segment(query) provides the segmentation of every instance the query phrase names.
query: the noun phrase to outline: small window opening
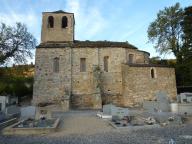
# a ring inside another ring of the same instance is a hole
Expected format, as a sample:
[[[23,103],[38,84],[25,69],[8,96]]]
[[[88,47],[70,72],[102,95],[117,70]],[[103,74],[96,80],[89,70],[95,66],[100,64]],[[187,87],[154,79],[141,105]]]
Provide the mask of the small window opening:
[[[68,24],[68,20],[66,16],[63,16],[62,19],[62,28],[66,28]]]
[[[154,69],[151,69],[151,78],[155,78],[155,73]]]
[[[53,71],[57,73],[58,71],[59,73],[59,58],[54,58],[53,67]]]
[[[133,56],[133,54],[129,54],[129,63],[133,63],[134,54]]]
[[[86,72],[86,58],[80,58],[80,72]]]
[[[104,71],[107,72],[108,72],[108,61],[109,57],[107,56],[105,56],[104,59]]]
[[[54,20],[53,16],[49,16],[48,19],[48,28],[53,28],[54,26]]]

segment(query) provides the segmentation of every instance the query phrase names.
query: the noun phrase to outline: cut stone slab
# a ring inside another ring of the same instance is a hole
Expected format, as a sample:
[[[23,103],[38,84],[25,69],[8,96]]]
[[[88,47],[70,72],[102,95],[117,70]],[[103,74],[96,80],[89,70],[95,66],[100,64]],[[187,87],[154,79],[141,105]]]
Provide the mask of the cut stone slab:
[[[158,105],[158,109],[164,112],[166,112],[170,111],[170,108],[169,99],[166,92],[162,91],[158,91],[160,92],[156,93],[156,96]]]
[[[20,112],[21,110],[21,118],[24,119],[33,118],[34,120],[35,117],[36,107],[32,106],[28,106],[26,107],[21,107]]]
[[[118,116],[122,118],[125,116],[128,116],[129,115],[129,111],[128,108],[116,107],[116,106],[112,104],[107,104],[109,105],[104,105],[103,108],[103,114],[115,116]]]
[[[109,115],[113,115],[112,114],[113,109],[115,109],[115,105],[111,104],[106,104],[108,105],[103,105],[103,114]]]
[[[192,103],[172,103],[170,104],[171,110],[174,114],[175,113],[183,115],[190,115],[191,117],[192,113]]]
[[[143,108],[148,111],[150,112],[154,112],[155,108],[157,110],[159,107],[157,102],[155,101],[144,101],[143,104]]]
[[[56,132],[58,126],[60,121],[59,117],[58,119],[56,119],[51,127],[31,127],[27,128],[21,127],[23,128],[17,127],[15,126],[18,126],[21,122],[21,121],[8,127],[3,130],[3,134],[6,135],[34,135],[47,134],[52,132]]]
[[[156,93],[156,98],[158,102],[168,102],[169,104],[169,99],[166,92],[162,91],[160,91]]]
[[[112,115],[108,115],[101,113],[103,112],[99,112],[95,115],[99,117],[99,118],[108,119],[112,119]]]
[[[167,96],[166,92],[162,91],[160,91],[156,93],[156,100],[158,101],[144,101],[143,104],[143,108],[148,111],[152,112],[157,111],[166,112],[170,112],[171,109],[168,96]]]
[[[20,115],[20,108],[15,105],[13,105],[6,108],[6,114],[10,116],[13,115],[17,114]]]
[[[5,118],[6,120],[6,115],[2,112],[0,112],[0,122],[4,120]]]

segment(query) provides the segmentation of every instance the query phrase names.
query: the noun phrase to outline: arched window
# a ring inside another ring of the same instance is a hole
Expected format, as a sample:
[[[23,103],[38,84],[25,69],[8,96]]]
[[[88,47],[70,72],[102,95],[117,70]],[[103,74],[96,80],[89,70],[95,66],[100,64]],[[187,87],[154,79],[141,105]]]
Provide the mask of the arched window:
[[[151,78],[155,78],[155,71],[152,67],[151,72]]]
[[[48,28],[53,28],[54,26],[54,17],[53,16],[49,16],[48,19]]]
[[[129,62],[130,64],[133,63],[134,54],[129,54]]]
[[[80,72],[86,72],[86,58],[80,58]]]
[[[55,73],[59,72],[59,58],[57,56],[55,59],[54,57],[53,64],[53,72],[57,72]]]
[[[68,20],[66,16],[63,16],[62,19],[62,28],[66,28],[68,24]]]
[[[107,56],[105,56],[104,59],[104,71],[107,72],[108,72],[108,61],[109,57]]]

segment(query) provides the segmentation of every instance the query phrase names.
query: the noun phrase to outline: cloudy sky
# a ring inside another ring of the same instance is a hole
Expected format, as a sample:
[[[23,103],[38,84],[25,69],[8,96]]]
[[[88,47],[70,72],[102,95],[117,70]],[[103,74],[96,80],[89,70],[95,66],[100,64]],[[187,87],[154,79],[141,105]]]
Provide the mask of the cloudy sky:
[[[162,9],[166,6],[171,6],[178,2],[180,3],[182,7],[188,6],[192,4],[192,0],[127,0],[0,0],[0,22],[3,22],[12,25],[16,22],[21,22],[26,24],[32,34],[37,38],[38,42],[40,42],[41,26],[42,12],[49,11],[63,10],[69,12],[73,12],[75,15],[75,39],[82,40],[99,40],[122,41],[127,41],[132,44],[136,46],[140,49],[151,53],[151,57],[158,56],[152,44],[148,43],[147,34],[147,29],[149,25],[156,17],[157,12]],[[171,54],[164,56],[164,55],[160,57],[164,58],[174,58]]]

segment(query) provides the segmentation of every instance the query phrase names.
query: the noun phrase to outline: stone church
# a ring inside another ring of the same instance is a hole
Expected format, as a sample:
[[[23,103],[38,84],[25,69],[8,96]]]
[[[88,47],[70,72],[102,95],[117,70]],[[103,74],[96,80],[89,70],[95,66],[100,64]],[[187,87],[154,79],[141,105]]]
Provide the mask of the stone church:
[[[41,38],[41,43],[36,48],[35,71],[33,98],[33,103],[37,105],[40,103],[60,103],[67,109],[73,108],[82,109],[96,109],[101,108],[103,104],[113,103],[118,106],[129,107],[141,105],[144,100],[155,100],[155,94],[159,91],[165,91],[168,95],[170,99],[175,99],[177,91],[176,90],[175,73],[174,69],[165,66],[153,65],[149,63],[149,58],[150,54],[148,52],[142,51],[127,42],[97,41],[81,41],[75,40],[75,21],[74,14],[58,10],[60,11],[48,12],[43,12]]]

